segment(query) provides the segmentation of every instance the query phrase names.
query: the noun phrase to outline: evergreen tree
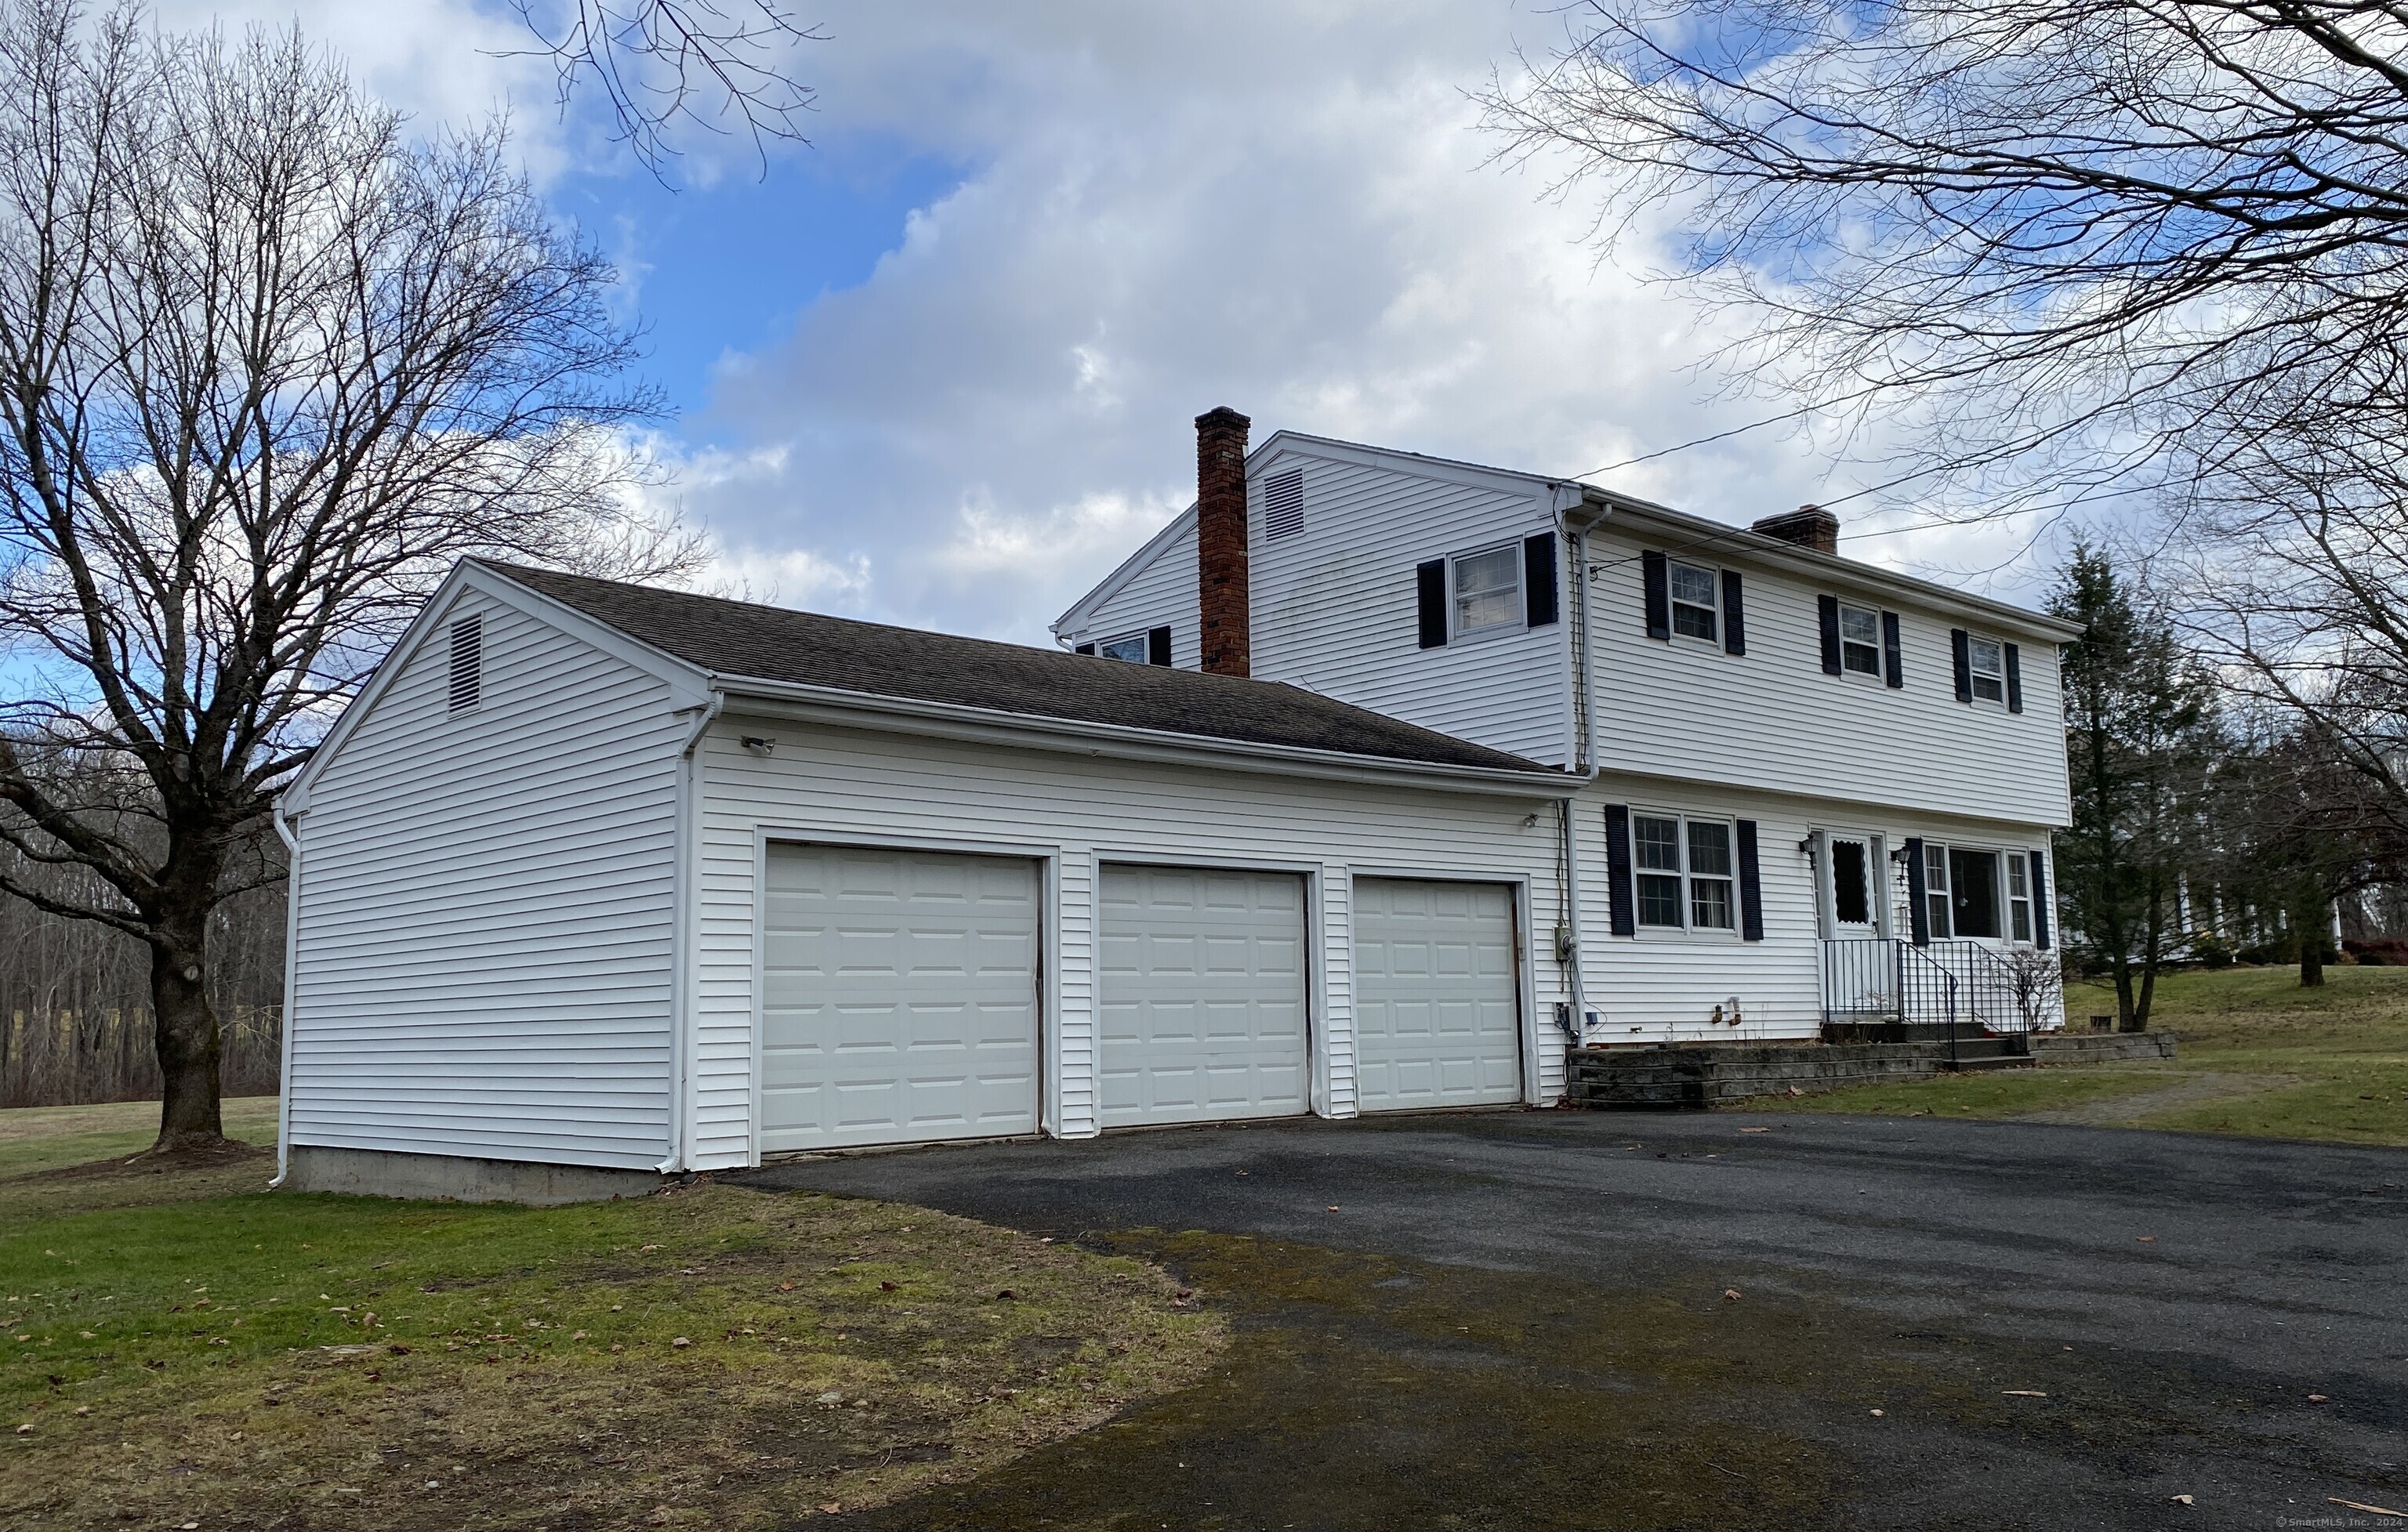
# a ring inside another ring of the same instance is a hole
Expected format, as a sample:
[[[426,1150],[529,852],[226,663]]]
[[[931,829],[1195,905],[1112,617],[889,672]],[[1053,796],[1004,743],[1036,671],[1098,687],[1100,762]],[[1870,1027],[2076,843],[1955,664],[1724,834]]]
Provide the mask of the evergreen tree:
[[[2062,664],[2072,823],[2055,842],[2059,892],[2072,953],[2111,977],[2121,1025],[2145,1027],[2158,971],[2180,943],[2182,882],[2218,729],[2209,676],[2178,640],[2163,609],[2116,566],[2107,552],[2077,543],[2048,606],[2053,614],[2082,626],[2082,637],[2064,651]]]

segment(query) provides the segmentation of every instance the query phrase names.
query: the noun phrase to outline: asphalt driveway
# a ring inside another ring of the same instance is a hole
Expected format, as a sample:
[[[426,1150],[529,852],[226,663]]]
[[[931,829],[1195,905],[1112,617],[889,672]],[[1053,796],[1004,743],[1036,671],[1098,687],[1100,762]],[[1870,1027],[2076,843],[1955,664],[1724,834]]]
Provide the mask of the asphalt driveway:
[[[2042,1124],[1767,1114],[1666,1116],[1517,1112],[1140,1133],[1077,1144],[1011,1143],[804,1162],[758,1173],[753,1183],[897,1199],[1167,1262],[1233,1316],[1238,1339],[1211,1379],[980,1480],[847,1520],[890,1528],[2207,1527],[2408,1525],[2335,1502],[2408,1509],[2408,1153]]]

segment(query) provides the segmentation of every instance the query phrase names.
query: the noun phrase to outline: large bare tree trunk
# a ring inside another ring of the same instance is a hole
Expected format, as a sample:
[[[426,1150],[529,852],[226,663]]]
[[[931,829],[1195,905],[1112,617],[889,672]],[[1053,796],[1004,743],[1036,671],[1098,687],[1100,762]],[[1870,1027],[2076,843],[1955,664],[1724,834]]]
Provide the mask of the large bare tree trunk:
[[[156,1044],[164,1084],[161,1126],[151,1153],[216,1146],[223,1142],[221,1109],[221,1031],[207,995],[205,936],[208,906],[195,914],[187,912],[159,922],[160,939],[152,947],[150,981]]]

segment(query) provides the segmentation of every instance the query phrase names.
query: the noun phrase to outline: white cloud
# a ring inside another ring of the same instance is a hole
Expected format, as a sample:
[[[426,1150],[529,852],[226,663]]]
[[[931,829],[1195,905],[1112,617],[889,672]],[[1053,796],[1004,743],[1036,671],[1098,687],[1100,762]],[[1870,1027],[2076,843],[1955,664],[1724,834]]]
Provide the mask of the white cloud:
[[[1045,623],[1192,496],[1192,415],[1226,403],[1252,415],[1258,437],[1283,427],[1569,475],[1731,427],[1774,407],[1704,404],[1693,364],[1715,343],[1717,319],[1592,255],[1585,210],[1547,202],[1540,178],[1494,167],[1467,94],[1523,40],[1542,50],[1560,24],[1549,12],[1442,0],[1240,0],[1211,7],[811,0],[805,15],[830,34],[803,55],[831,146],[855,134],[969,166],[960,186],[910,217],[901,241],[864,284],[810,302],[790,337],[724,363],[711,408],[685,425],[678,499],[724,548],[723,582],[801,606],[1042,642]],[[303,23],[351,55],[372,88],[428,119],[470,117],[507,98],[539,175],[573,157],[552,116],[549,65],[497,56],[523,41],[507,7],[304,4]],[[1835,492],[1802,444],[1764,431],[1604,477],[1613,486],[1739,523]],[[249,0],[231,13],[278,19],[293,7]],[[1886,539],[1851,545],[1859,556],[1896,557]]]
[[[1748,406],[1702,407],[1691,365],[1714,336],[1686,303],[1593,257],[1582,210],[1547,203],[1539,179],[1493,167],[1466,93],[1510,55],[1518,23],[1542,44],[1554,21],[1500,7],[1330,5],[1056,8],[1039,18],[976,6],[838,8],[822,61],[824,115],[835,125],[889,133],[975,166],[963,185],[911,218],[903,240],[864,285],[820,299],[782,344],[728,362],[698,434],[783,452],[777,472],[690,486],[688,503],[740,559],[793,547],[867,574],[845,599],[866,614],[1041,642],[1045,623],[1191,497],[1193,414],[1226,403],[1253,416],[1258,438],[1282,426],[1548,472],[1577,473],[1742,422]],[[1742,523],[1814,497],[1818,473],[1804,451],[1769,432],[1609,476],[1614,486]]]

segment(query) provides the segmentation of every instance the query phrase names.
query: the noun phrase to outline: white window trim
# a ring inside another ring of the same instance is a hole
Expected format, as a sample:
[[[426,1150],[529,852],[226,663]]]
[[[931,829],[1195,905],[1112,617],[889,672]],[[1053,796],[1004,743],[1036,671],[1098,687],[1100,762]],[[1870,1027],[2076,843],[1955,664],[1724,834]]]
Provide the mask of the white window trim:
[[[1634,931],[1641,938],[1717,942],[1743,940],[1743,911],[1739,860],[1739,842],[1735,817],[1714,814],[1691,814],[1672,809],[1632,806],[1628,811],[1632,823],[1632,909]],[[1679,826],[1677,839],[1681,864],[1680,925],[1651,924],[1640,920],[1639,879],[1649,876],[1669,877],[1675,874],[1639,866],[1635,821],[1641,819],[1672,820]],[[1693,823],[1721,823],[1727,829],[1731,855],[1730,890],[1730,926],[1698,926],[1693,923],[1694,900],[1691,882],[1698,875],[1689,871],[1690,851],[1689,825]]]
[[[1995,859],[1994,892],[2001,933],[1995,937],[1964,936],[1956,932],[1953,909],[1955,889],[1952,866],[1950,886],[1944,891],[1951,907],[1950,931],[1944,937],[1935,930],[1929,933],[1933,940],[1960,940],[1983,943],[2001,949],[2036,946],[2034,939],[2014,938],[2008,863],[2014,858],[2028,858],[2030,850],[1985,842],[1949,840],[1928,837],[1923,843],[1927,859],[1935,847],[1942,852],[1942,866],[1947,866],[1950,853],[1962,852],[1992,854]],[[1927,901],[1934,891],[1930,885],[1927,860],[1926,883]],[[2025,903],[2034,904],[2028,893]],[[1928,905],[1925,923],[1929,924]]]
[[[1522,561],[1522,546],[1519,541],[1509,541],[1448,555],[1446,563],[1446,609],[1450,643],[1482,640],[1508,634],[1527,631],[1526,598],[1524,587],[1527,576]],[[1477,628],[1464,628],[1459,622],[1460,604],[1457,581],[1457,566],[1467,561],[1509,551],[1513,555],[1512,616]]]
[[[1096,658],[1119,658],[1105,652],[1111,646],[1134,642],[1140,651],[1140,657],[1134,662],[1123,661],[1122,663],[1149,663],[1146,657],[1147,647],[1150,642],[1150,629],[1141,629],[1097,640],[1096,646]]]
[[[1970,700],[1972,705],[2006,711],[2009,706],[2009,692],[2005,654],[2007,647],[2005,640],[1968,632],[1967,671]],[[1984,696],[1979,690],[1979,681],[1986,673],[1978,670],[1974,664],[1974,647],[1983,644],[1990,644],[1999,652],[1999,669],[1994,673],[2000,688],[2000,695],[1994,699]]]
[[[1880,609],[1842,601],[1838,604],[1841,662],[1841,678],[1861,685],[1886,686],[1886,647]],[[1870,671],[1853,670],[1846,666],[1846,652],[1849,642],[1845,636],[1846,613],[1852,610],[1871,615],[1874,620],[1875,637],[1871,643],[1874,653],[1874,667]]]
[[[1718,566],[1667,556],[1666,566],[1666,613],[1670,638],[1676,644],[1698,646],[1717,652],[1725,652],[1727,635],[1727,613],[1723,609],[1724,570]],[[1684,567],[1704,571],[1712,577],[1712,601],[1709,608],[1714,616],[1715,634],[1712,638],[1681,632],[1676,612],[1682,605],[1698,609],[1699,603],[1680,601],[1672,593],[1674,570]]]

